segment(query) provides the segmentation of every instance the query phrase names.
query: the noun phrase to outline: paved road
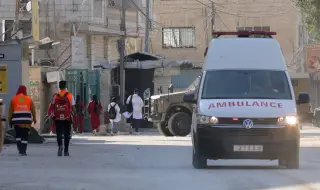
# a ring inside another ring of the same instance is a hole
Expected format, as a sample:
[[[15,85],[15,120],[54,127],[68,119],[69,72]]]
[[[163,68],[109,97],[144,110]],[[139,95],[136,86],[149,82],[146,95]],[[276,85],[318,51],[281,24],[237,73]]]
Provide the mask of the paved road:
[[[41,145],[29,145],[29,157],[20,157],[16,155],[15,147],[11,145],[6,148],[0,158],[0,190],[122,190],[229,190],[251,190],[255,189],[266,190],[276,189],[283,190],[295,189],[302,190],[320,189],[320,129],[310,128],[302,130],[301,151],[301,169],[297,170],[282,169],[277,167],[277,161],[237,161],[210,161],[211,168],[204,170],[194,170],[191,164],[191,146],[190,137],[179,137],[165,138],[155,133],[136,136],[98,137],[82,136],[72,140],[71,157],[56,157],[56,145],[52,143]]]

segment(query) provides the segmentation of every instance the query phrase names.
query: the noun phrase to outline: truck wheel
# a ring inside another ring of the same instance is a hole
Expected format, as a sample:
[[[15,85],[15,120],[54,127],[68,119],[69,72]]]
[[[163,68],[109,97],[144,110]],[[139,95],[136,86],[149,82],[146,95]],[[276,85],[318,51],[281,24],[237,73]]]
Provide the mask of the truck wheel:
[[[194,138],[193,139],[193,151],[192,164],[195,169],[205,169],[207,166],[207,159],[204,157],[200,156],[199,151],[199,144],[198,139]]]
[[[187,136],[191,131],[191,117],[187,114],[183,112],[179,112],[174,114],[173,114],[170,118],[168,122],[168,126],[169,130],[173,135],[178,136]]]
[[[157,126],[158,130],[160,133],[161,134],[164,136],[175,136],[169,131],[168,127],[161,123],[158,123]]]

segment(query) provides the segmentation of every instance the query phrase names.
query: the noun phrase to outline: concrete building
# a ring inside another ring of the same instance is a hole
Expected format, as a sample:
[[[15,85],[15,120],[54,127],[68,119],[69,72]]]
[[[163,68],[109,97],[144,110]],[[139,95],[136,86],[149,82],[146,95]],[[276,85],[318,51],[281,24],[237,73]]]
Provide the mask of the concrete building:
[[[39,17],[40,39],[47,37],[55,41],[59,41],[60,45],[55,46],[52,50],[35,50],[33,59],[30,55],[29,65],[36,66],[50,66],[60,70],[71,69],[71,36],[81,37],[83,42],[86,66],[82,69],[87,69],[88,74],[85,78],[87,84],[87,88],[81,88],[80,93],[85,92],[85,101],[91,98],[92,94],[99,93],[103,106],[106,107],[109,102],[111,85],[112,74],[109,70],[99,71],[94,75],[90,76],[92,67],[103,62],[113,61],[119,59],[119,54],[117,44],[117,40],[124,34],[120,27],[121,17],[121,0],[41,0],[39,3]],[[0,20],[2,20],[2,33],[6,32],[0,40],[4,41],[13,37],[16,35],[20,37],[32,34],[31,12],[26,9],[29,0],[1,0],[0,3]],[[137,7],[145,9],[145,1],[141,0],[126,0],[126,33],[127,37],[126,44],[126,54],[133,53],[141,49],[140,45],[141,39],[144,35],[145,17],[139,12]],[[19,14],[20,25],[19,26],[19,32],[15,32],[13,27],[15,18],[16,4],[20,1]],[[62,72],[61,77],[66,76],[68,81],[75,83],[81,78],[74,73]],[[35,79],[30,82],[30,90],[32,94],[36,91],[48,93],[50,90],[33,85]],[[45,73],[41,72],[47,69],[40,69],[36,67],[32,67],[29,71],[30,75],[38,74],[45,79]],[[74,93],[79,93],[79,87],[75,87],[76,90],[68,89]],[[53,83],[50,88],[56,85]],[[47,108],[43,108],[44,113]],[[51,97],[48,94],[46,98]],[[47,103],[46,99],[42,101]]]
[[[274,31],[278,33],[275,37],[279,42],[282,48],[289,70],[292,74],[292,78],[305,78],[307,81],[307,76],[305,68],[303,48],[306,34],[304,27],[301,22],[301,16],[291,0],[273,1],[275,0],[215,0],[214,3],[210,0],[176,0],[174,1],[152,0],[153,11],[152,18],[155,21],[152,27],[152,32],[150,42],[150,50],[152,53],[164,55],[173,60],[190,59],[194,65],[202,66],[204,59],[204,52],[211,38],[211,31],[218,31],[257,30]],[[163,83],[170,83],[170,78],[163,79]],[[299,76],[294,76],[299,72]],[[214,14],[211,13],[214,9]]]
[[[56,0],[54,1],[45,0],[39,1],[40,17],[40,38],[49,37],[54,40],[62,42],[56,50],[51,50],[47,52],[40,51],[36,52],[35,62],[39,65],[47,59],[51,60],[57,60],[55,65],[57,66],[66,61],[70,55],[70,45],[71,41],[70,37],[73,35],[73,26],[78,33],[76,35],[82,37],[85,43],[86,55],[89,61],[89,66],[93,66],[98,59],[103,58],[110,61],[119,57],[116,45],[116,41],[123,32],[120,31],[121,1],[109,0]],[[135,40],[144,36],[144,23],[145,21],[129,0],[127,2],[126,20],[127,34],[128,38],[127,47],[127,51],[135,52],[136,45]],[[5,20],[3,30],[9,30],[4,36],[8,38],[13,34],[12,29],[12,24],[15,19],[15,1],[11,0],[2,0],[0,3],[0,19]],[[26,11],[25,6],[27,1],[21,0],[20,11],[20,26],[21,30],[18,34],[25,36],[31,34],[31,24],[30,20],[31,16],[30,12]],[[143,7],[143,0],[132,0],[139,6]]]

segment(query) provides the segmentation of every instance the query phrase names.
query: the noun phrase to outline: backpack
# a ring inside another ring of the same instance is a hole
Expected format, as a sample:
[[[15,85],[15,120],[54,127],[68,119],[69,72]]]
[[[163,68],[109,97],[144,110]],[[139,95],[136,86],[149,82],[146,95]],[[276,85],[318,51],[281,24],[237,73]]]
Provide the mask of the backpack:
[[[132,101],[133,95],[131,95],[130,98],[129,103],[127,105],[127,112],[132,113],[133,112],[133,108]]]
[[[68,93],[68,92],[63,95],[57,94],[56,94],[54,102],[54,112],[55,120],[70,120],[71,118],[71,106],[69,101],[67,97]]]
[[[112,107],[110,104],[110,108],[108,112],[109,114],[109,118],[111,119],[115,119],[117,115],[117,112],[115,108],[117,104],[115,103]]]

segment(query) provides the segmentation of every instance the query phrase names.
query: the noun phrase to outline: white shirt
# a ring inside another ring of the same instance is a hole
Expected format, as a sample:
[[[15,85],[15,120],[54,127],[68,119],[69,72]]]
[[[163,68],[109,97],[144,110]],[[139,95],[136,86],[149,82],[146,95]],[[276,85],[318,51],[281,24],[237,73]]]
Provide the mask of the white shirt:
[[[115,106],[115,109],[117,114],[115,119],[112,119],[113,122],[120,122],[121,120],[120,108],[118,104]],[[111,102],[108,106],[108,110],[107,108],[108,112],[109,112],[109,111],[112,105],[113,106],[117,103]]]
[[[142,119],[142,108],[144,105],[143,101],[139,95],[135,94],[134,94],[132,98],[133,112],[133,119]],[[126,102],[126,104],[129,104],[131,96],[129,96]]]

